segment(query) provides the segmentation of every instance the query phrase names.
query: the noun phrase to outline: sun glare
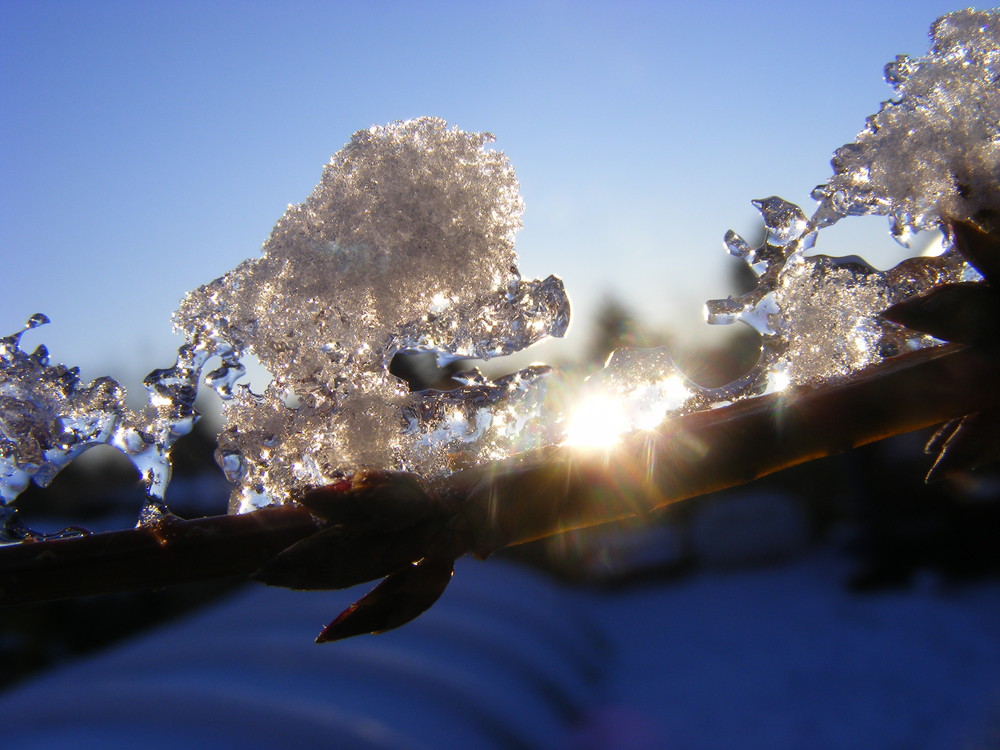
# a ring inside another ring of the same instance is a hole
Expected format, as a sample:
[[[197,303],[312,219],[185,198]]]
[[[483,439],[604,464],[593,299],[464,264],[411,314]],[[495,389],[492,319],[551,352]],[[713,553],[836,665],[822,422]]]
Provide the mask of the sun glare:
[[[791,377],[786,369],[772,369],[769,374],[770,388],[773,392],[782,392],[790,386],[791,382]]]
[[[628,430],[628,424],[621,405],[615,398],[602,394],[595,394],[585,399],[574,409],[568,423],[564,445],[599,448],[612,446],[617,442],[621,434]]]

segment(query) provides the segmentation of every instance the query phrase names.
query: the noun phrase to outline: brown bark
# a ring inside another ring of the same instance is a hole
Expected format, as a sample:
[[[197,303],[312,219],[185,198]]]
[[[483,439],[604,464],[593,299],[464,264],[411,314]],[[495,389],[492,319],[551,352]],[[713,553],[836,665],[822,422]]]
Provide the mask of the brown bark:
[[[900,356],[843,383],[797,389],[673,419],[654,432],[627,435],[610,451],[555,446],[507,461],[455,474],[432,487],[430,493],[454,512],[445,522],[439,514],[422,523],[445,524],[445,529],[414,529],[452,553],[469,550],[482,557],[506,546],[631,515],[639,515],[674,502],[758,478],[790,466],[994,406],[1000,402],[1000,357],[984,350],[947,346]],[[235,575],[251,575],[280,551],[329,525],[301,506],[291,505],[238,516],[223,516],[190,521],[169,518],[155,525],[126,531],[0,547],[0,605],[169,585]],[[376,528],[364,530],[373,537],[381,532]],[[427,556],[442,551],[428,548]]]

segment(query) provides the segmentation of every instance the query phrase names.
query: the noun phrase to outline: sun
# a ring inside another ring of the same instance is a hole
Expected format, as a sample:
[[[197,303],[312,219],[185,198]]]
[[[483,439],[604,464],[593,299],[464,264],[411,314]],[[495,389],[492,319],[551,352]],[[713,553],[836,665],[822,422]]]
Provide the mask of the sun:
[[[604,394],[593,394],[581,401],[573,410],[568,420],[563,445],[596,448],[609,448],[617,443],[621,435],[628,431],[629,425],[623,406],[617,398]]]

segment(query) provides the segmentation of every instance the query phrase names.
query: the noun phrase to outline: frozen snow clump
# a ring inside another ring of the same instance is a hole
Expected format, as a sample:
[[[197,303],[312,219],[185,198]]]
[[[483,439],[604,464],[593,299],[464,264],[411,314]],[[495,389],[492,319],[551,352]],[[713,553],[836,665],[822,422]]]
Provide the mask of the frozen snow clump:
[[[239,483],[231,506],[238,511],[285,500],[307,487],[329,483],[362,468],[410,470],[432,475],[506,455],[542,438],[535,422],[546,368],[535,367],[494,383],[472,372],[453,391],[410,394],[405,384],[389,372],[390,362],[399,351],[433,351],[440,365],[461,359],[508,355],[548,336],[562,336],[568,324],[568,303],[561,280],[524,281],[517,271],[513,236],[521,224],[522,202],[513,170],[503,153],[483,148],[493,137],[450,128],[441,119],[421,118],[361,131],[326,165],[320,183],[304,203],[287,208],[258,257],[243,262],[228,274],[188,294],[175,315],[175,325],[195,347],[205,345],[222,357],[222,366],[208,377],[225,399],[225,422],[217,455],[230,480]],[[252,353],[273,377],[261,394],[233,381],[243,373],[238,361]]]
[[[813,197],[821,202],[816,219],[827,223],[846,215],[876,214],[889,216],[894,236],[905,242],[914,231],[934,228],[942,219],[975,220],[983,210],[993,208],[1000,184],[1000,11],[978,11],[969,9],[942,16],[931,28],[931,52],[916,59],[901,55],[886,66],[885,76],[895,94],[867,123],[854,142],[837,149],[833,160],[834,176],[815,190]]]
[[[934,343],[929,337],[913,334],[878,317],[888,306],[940,284],[967,279],[969,271],[946,238],[944,253],[937,257],[911,258],[886,271],[878,271],[858,257],[807,256],[822,229],[847,216],[874,214],[889,216],[892,236],[905,245],[916,231],[941,228],[952,220],[992,222],[1000,186],[1000,12],[968,10],[947,14],[932,25],[930,53],[917,59],[901,56],[887,66],[885,76],[896,96],[883,104],[854,142],[837,149],[832,162],[834,176],[812,192],[819,205],[810,220],[795,206],[775,197],[755,202],[767,226],[767,240],[757,249],[730,231],[725,240],[730,253],[743,259],[759,277],[758,287],[745,296],[708,302],[709,323],[729,323],[739,319],[761,332],[763,343],[760,365],[744,382],[746,395],[779,389],[785,385],[820,382],[847,376],[890,356]]]
[[[870,214],[888,215],[892,236],[905,245],[916,231],[941,228],[952,220],[980,221],[1000,231],[996,208],[1000,180],[1000,12],[967,10],[942,16],[931,28],[932,47],[924,58],[899,57],[886,67],[886,79],[896,95],[871,117],[855,141],[836,150],[833,160],[834,176],[812,192],[819,205],[810,218],[799,207],[775,196],[753,202],[763,217],[767,236],[757,248],[732,231],[724,239],[729,253],[745,262],[758,278],[757,288],[741,296],[708,301],[707,320],[714,324],[746,323],[762,336],[760,361],[747,375],[719,389],[707,389],[686,380],[673,363],[636,375],[632,366],[623,371],[621,362],[637,360],[616,352],[605,370],[591,379],[589,400],[600,404],[600,413],[626,415],[656,392],[643,383],[674,382],[683,384],[683,391],[671,390],[653,398],[657,416],[665,409],[664,418],[786,388],[840,379],[902,352],[934,344],[935,340],[881,320],[879,314],[891,305],[936,285],[969,278],[969,270],[945,237],[945,251],[938,257],[909,258],[888,271],[879,271],[855,255],[838,257],[810,254],[822,229],[845,217]],[[588,433],[569,418],[569,443]],[[647,414],[643,420],[622,419],[622,432],[654,420]],[[652,363],[667,356],[663,352],[646,356]]]
[[[80,380],[78,369],[50,363],[46,347],[40,346],[28,354],[20,346],[25,331],[50,323],[46,315],[34,314],[21,331],[0,339],[0,543],[38,535],[22,526],[13,502],[31,481],[45,487],[61,469],[86,450],[102,443],[114,447],[132,461],[148,491],[150,500],[140,517],[148,522],[160,516],[165,508],[162,501],[170,476],[169,449],[178,438],[190,432],[198,416],[193,407],[196,390],[194,381],[207,355],[194,347],[182,346],[174,367],[154,371],[144,380],[150,400],[138,413],[126,406],[126,390],[112,378],[103,377],[86,384]]]

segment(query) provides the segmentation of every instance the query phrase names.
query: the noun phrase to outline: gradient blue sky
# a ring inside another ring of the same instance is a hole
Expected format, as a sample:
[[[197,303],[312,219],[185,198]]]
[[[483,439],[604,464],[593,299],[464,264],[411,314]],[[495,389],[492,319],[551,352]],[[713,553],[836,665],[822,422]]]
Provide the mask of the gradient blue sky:
[[[883,65],[898,53],[924,54],[930,22],[958,6],[928,0],[815,2],[462,2],[142,2],[6,0],[0,4],[0,245],[4,257],[0,330],[12,333],[32,312],[46,312],[54,323],[25,339],[27,347],[45,342],[59,362],[82,365],[85,378],[112,373],[134,389],[142,373],[171,363],[177,343],[168,320],[181,295],[255,254],[286,205],[306,198],[326,161],[358,128],[426,114],[440,116],[466,130],[491,130],[517,170],[527,208],[518,246],[525,276],[561,275],[574,301],[576,321],[569,343],[586,338],[586,322],[603,294],[613,293],[653,323],[685,329],[709,340],[719,333],[700,322],[702,302],[730,292],[722,235],[729,228],[752,235],[759,222],[749,200],[776,194],[808,207],[810,189],[828,176],[831,151],[853,137],[890,91],[881,78]],[[833,254],[857,253],[865,231],[892,261],[901,257],[877,219],[830,232],[818,249]]]

